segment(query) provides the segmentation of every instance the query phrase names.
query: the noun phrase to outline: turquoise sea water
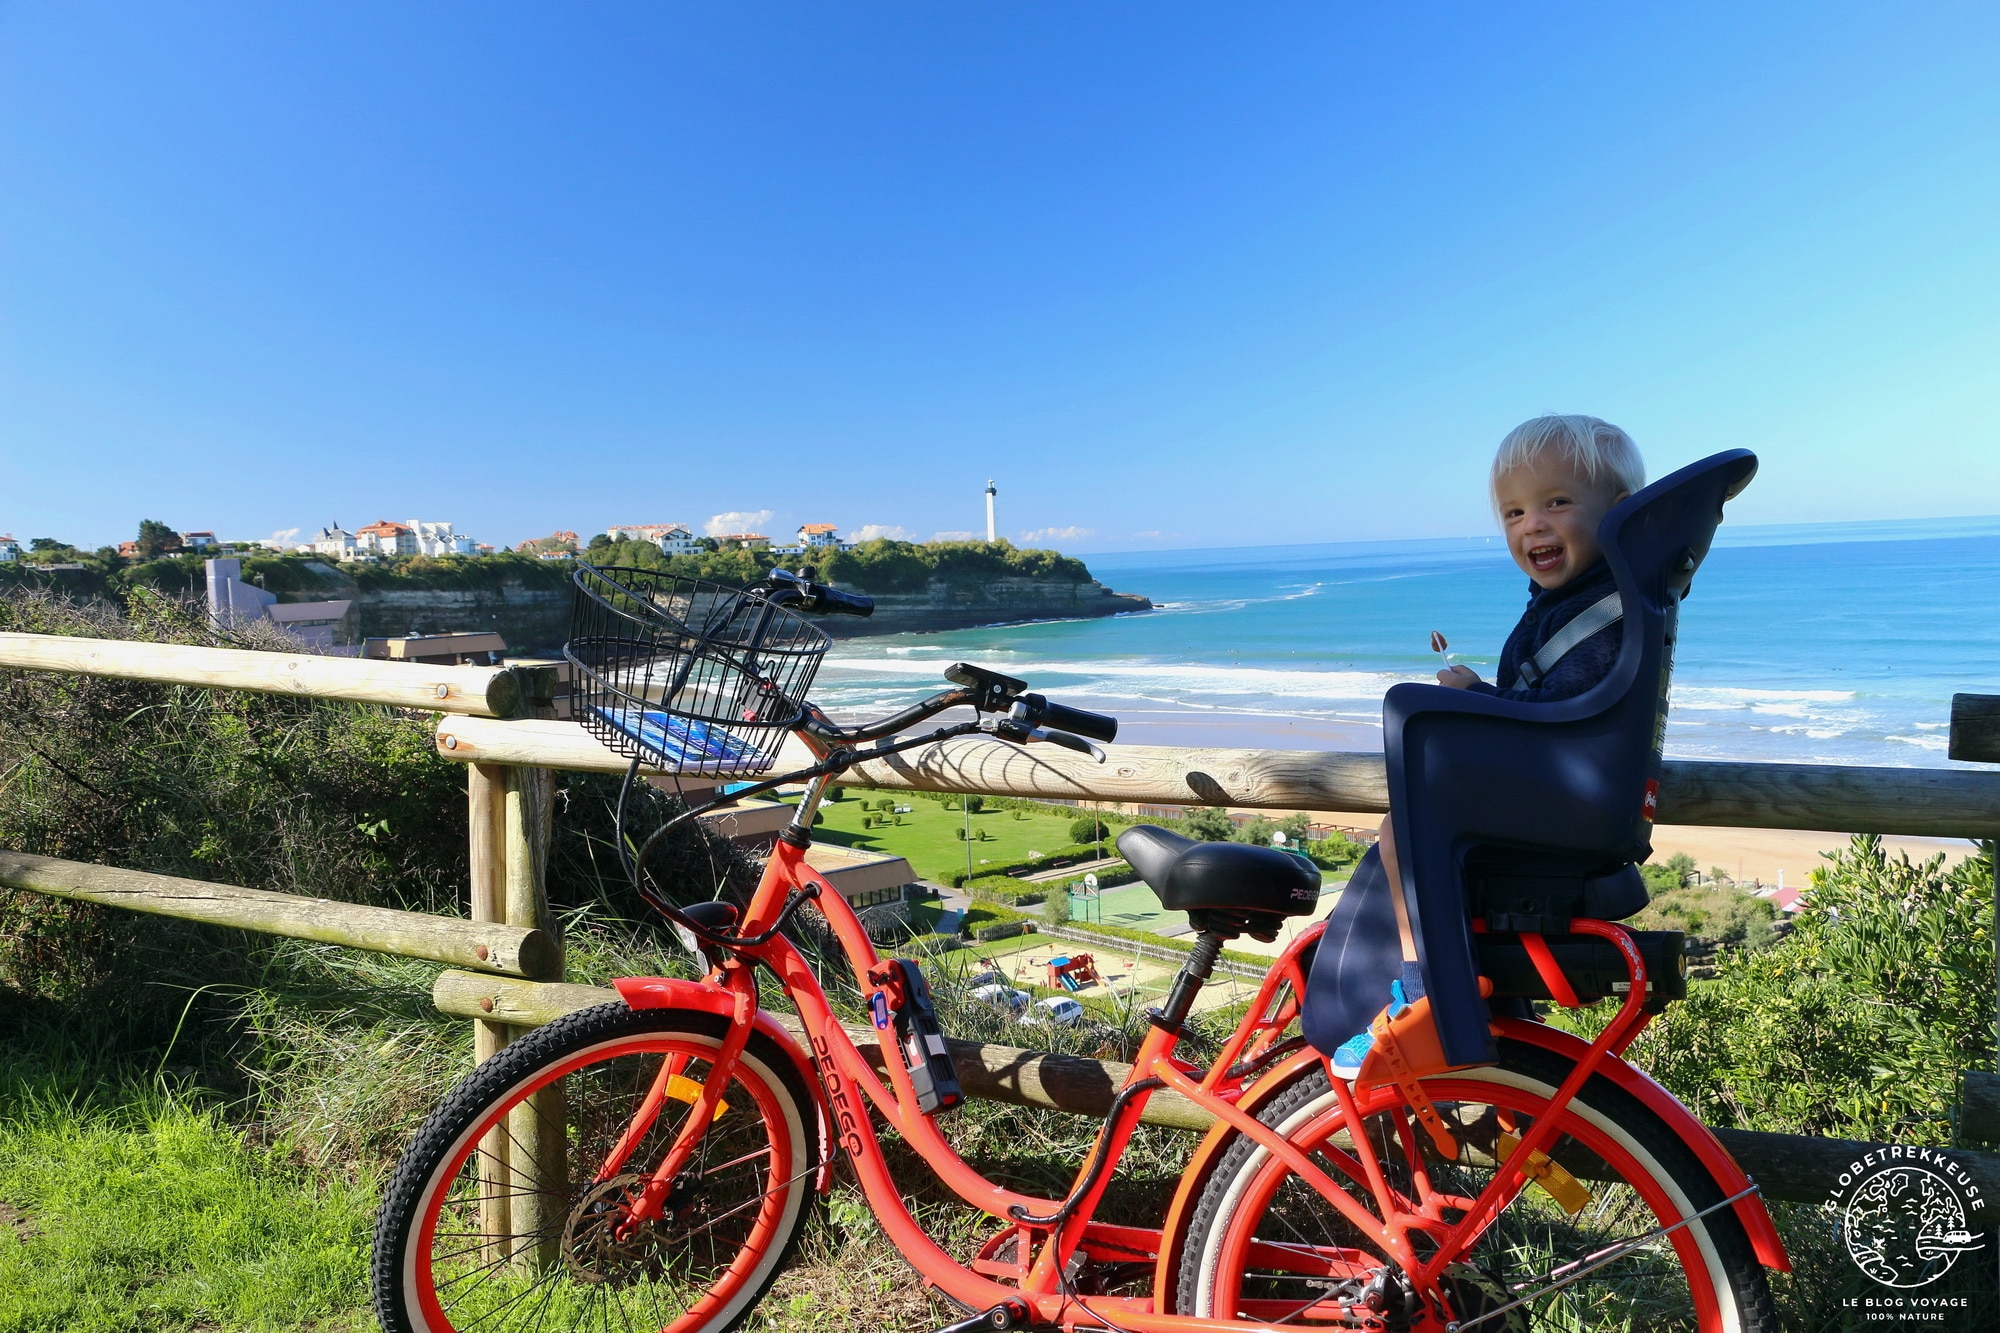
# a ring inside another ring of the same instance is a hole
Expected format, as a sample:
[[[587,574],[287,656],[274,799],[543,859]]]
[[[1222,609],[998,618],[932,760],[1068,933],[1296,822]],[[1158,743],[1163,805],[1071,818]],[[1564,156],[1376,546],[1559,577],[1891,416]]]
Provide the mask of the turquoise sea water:
[[[1526,600],[1527,583],[1496,538],[1091,556],[1090,568],[1107,585],[1153,598],[1157,611],[1127,616],[845,641],[830,654],[815,695],[838,715],[876,712],[936,689],[943,666],[961,658],[1008,671],[1058,699],[1120,715],[1124,739],[1139,743],[1379,748],[1380,696],[1397,680],[1430,680],[1440,661],[1427,647],[1431,629],[1444,631],[1455,656],[1490,679],[1500,647]],[[1946,765],[1946,726],[1953,692],[2000,693],[2000,518],[1723,529],[1685,607],[1668,741],[1670,755],[1886,765]]]

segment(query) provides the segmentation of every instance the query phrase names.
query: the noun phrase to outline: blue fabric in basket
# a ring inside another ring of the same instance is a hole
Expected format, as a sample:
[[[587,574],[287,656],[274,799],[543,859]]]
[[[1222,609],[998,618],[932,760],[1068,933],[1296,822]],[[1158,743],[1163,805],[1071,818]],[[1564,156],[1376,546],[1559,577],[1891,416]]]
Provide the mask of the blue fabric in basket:
[[[652,710],[598,708],[594,710],[612,726],[635,741],[651,755],[663,756],[667,766],[704,770],[761,769],[771,761],[764,753],[721,727]]]

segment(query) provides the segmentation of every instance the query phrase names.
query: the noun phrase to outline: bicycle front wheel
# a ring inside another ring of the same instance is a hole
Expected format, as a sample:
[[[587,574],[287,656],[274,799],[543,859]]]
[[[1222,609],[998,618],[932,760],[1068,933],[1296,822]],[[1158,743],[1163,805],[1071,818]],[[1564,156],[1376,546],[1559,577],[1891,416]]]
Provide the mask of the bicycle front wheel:
[[[1766,1277],[1733,1210],[1723,1208],[1662,1237],[1651,1234],[1724,1198],[1692,1152],[1645,1106],[1600,1076],[1591,1078],[1558,1117],[1558,1134],[1537,1174],[1491,1225],[1447,1261],[1434,1298],[1461,1322],[1487,1315],[1482,1330],[1699,1330],[1703,1333],[1776,1333]],[[1398,1271],[1346,1214],[1254,1142],[1239,1134],[1222,1155],[1198,1201],[1182,1253],[1176,1297],[1180,1314],[1337,1326],[1398,1304],[1422,1328],[1424,1294],[1398,1291]],[[1457,1222],[1520,1137],[1534,1124],[1573,1065],[1537,1047],[1502,1040],[1499,1063],[1421,1080],[1458,1142],[1458,1160],[1443,1158],[1393,1085],[1367,1090],[1358,1098],[1366,1135],[1402,1208]],[[1380,1214],[1351,1154],[1352,1137],[1321,1065],[1274,1098],[1259,1115],[1374,1215]],[[1563,1267],[1629,1243],[1640,1242],[1567,1286],[1552,1285]],[[1439,1259],[1437,1235],[1413,1230],[1412,1243],[1424,1263]]]
[[[753,1034],[689,1163],[673,1180],[651,1221],[638,1221],[631,1211],[711,1076],[729,1022],[707,1013],[632,1009],[616,1002],[571,1014],[509,1045],[459,1084],[419,1130],[397,1168],[378,1216],[373,1261],[373,1291],[385,1333],[440,1333],[601,1329],[720,1333],[741,1323],[779,1274],[808,1218],[821,1161],[813,1097],[787,1053],[760,1032]]]

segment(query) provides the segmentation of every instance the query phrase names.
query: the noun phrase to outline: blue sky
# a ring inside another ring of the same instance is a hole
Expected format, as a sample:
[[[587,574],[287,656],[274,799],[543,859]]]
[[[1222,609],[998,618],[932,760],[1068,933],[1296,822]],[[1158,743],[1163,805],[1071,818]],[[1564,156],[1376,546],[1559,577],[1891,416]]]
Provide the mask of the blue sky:
[[[0,530],[96,544],[129,536],[142,516],[237,537],[383,518],[447,518],[488,542],[640,521],[877,525],[919,537],[979,527],[983,482],[998,479],[1002,533],[1087,551],[1482,533],[1485,465],[1500,434],[1538,411],[1593,411],[1630,429],[1658,473],[1719,447],[1754,446],[1766,465],[1731,517],[1751,524],[1978,514],[2000,511],[2000,172],[2000,9],[1972,6],[1189,7],[1121,5],[100,5],[13,2],[0,8]]]

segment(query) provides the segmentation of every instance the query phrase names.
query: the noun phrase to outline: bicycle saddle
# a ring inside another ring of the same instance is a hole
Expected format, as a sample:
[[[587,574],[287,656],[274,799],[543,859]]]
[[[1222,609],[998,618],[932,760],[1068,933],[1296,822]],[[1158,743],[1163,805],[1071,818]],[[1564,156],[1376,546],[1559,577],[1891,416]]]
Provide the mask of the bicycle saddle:
[[[1244,843],[1195,841],[1152,825],[1135,825],[1118,836],[1117,849],[1155,892],[1165,909],[1186,912],[1194,927],[1230,937],[1245,933],[1267,941],[1274,939],[1285,916],[1306,914],[1316,909],[1320,887],[1320,873],[1310,862],[1274,849]]]

